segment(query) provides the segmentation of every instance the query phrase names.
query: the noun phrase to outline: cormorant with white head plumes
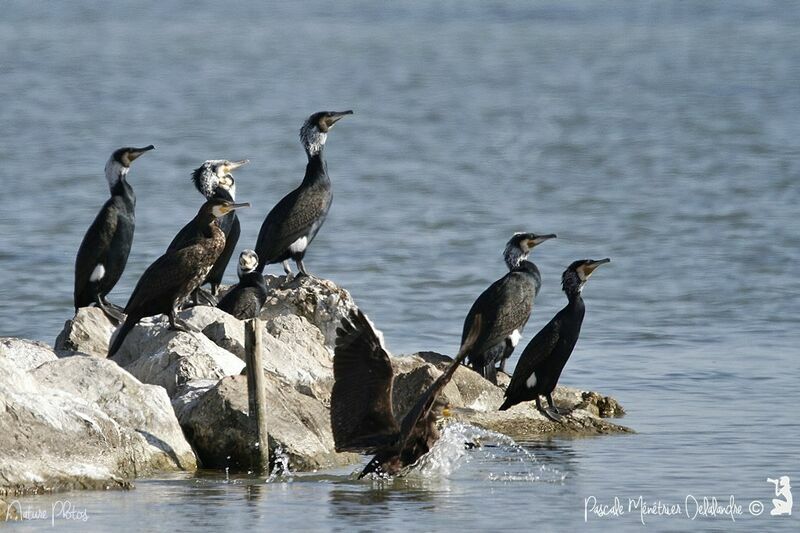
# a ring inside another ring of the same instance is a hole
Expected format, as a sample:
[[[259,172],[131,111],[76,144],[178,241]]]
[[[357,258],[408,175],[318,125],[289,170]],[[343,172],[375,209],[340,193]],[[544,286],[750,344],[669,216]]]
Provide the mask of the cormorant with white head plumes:
[[[446,370],[426,390],[399,423],[395,418],[392,405],[393,369],[382,339],[369,320],[360,310],[352,310],[338,328],[334,354],[334,384],[331,397],[331,426],[337,453],[347,451],[375,455],[360,474],[359,479],[370,473],[386,476],[396,475],[404,468],[415,463],[432,448],[439,437],[436,421],[446,404],[438,398],[439,393],[447,384],[480,333],[481,317],[476,315],[470,335]]]
[[[142,148],[125,147],[115,150],[105,165],[105,174],[109,184],[111,196],[105,203],[84,236],[77,255],[75,265],[74,304],[76,312],[81,307],[95,304],[104,311],[106,315],[118,322],[124,318],[119,308],[107,301],[106,297],[119,280],[125,268],[133,240],[135,225],[135,196],[132,188],[126,180],[132,162],[146,152],[155,148],[152,144]]]
[[[225,160],[208,160],[193,172],[192,180],[199,192],[207,198],[218,198],[234,202],[236,194],[235,180],[231,172],[248,163],[248,160],[231,161]],[[217,221],[226,238],[224,249],[202,284],[209,283],[211,287],[211,295],[216,296],[224,275],[225,270],[236,247],[240,234],[240,223],[234,210]],[[178,233],[168,247],[168,251],[181,248],[198,238],[198,228],[190,221]]]
[[[509,269],[508,273],[488,287],[475,301],[468,313],[464,323],[462,341],[470,335],[474,316],[478,314],[482,315],[484,324],[482,331],[468,357],[469,365],[492,383],[497,384],[495,363],[500,362],[502,371],[505,359],[510,356],[519,341],[524,327],[530,316],[535,299],[541,287],[541,275],[535,264],[526,259],[534,247],[551,238],[556,238],[555,234],[539,235],[532,233],[516,233],[507,243],[504,253],[504,259]]]
[[[499,410],[505,410],[521,402],[535,400],[537,408],[550,419],[559,422],[563,413],[554,405],[551,395],[556,386],[562,371],[570,356],[578,339],[585,312],[585,308],[581,293],[585,283],[597,267],[611,261],[607,258],[600,260],[581,260],[573,262],[562,274],[562,287],[568,298],[568,304],[556,314],[551,321],[540,330],[529,343],[520,357],[510,383],[505,393],[506,399]],[[540,399],[541,394],[545,396],[550,406],[543,410]]]
[[[162,314],[168,315],[170,328],[182,331],[194,330],[176,316],[182,303],[206,278],[225,246],[225,235],[218,227],[217,220],[233,210],[244,207],[250,207],[248,203],[239,204],[213,197],[205,202],[192,222],[202,235],[190,245],[176,250],[168,251],[148,267],[140,278],[125,308],[126,317],[110,347],[108,357],[113,356],[121,346],[126,336],[141,318]]]
[[[308,157],[304,180],[300,186],[281,199],[268,214],[260,230],[255,249],[260,261],[257,271],[262,274],[266,265],[282,262],[288,279],[292,272],[287,260],[291,259],[295,261],[301,275],[308,275],[303,259],[309,245],[316,235],[325,220],[332,201],[331,185],[323,152],[328,133],[337,121],[353,112],[349,110],[342,112],[318,112],[311,115],[300,130],[300,138]]]
[[[238,263],[238,269],[239,283],[230,289],[220,301],[217,307],[240,320],[245,320],[257,317],[267,297],[268,291],[266,284],[262,275],[255,270],[259,262],[257,254],[252,250],[246,249],[241,252]]]

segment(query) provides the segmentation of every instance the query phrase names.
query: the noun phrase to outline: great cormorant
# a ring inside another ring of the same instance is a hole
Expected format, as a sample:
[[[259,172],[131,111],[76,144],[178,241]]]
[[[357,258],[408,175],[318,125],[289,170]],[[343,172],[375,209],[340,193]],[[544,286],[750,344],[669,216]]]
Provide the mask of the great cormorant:
[[[111,192],[111,198],[107,200],[86,233],[80,246],[75,263],[74,305],[76,310],[94,303],[113,319],[119,322],[124,318],[118,308],[106,300],[107,295],[117,283],[124,271],[132,244],[135,225],[135,195],[126,178],[132,162],[147,151],[154,149],[153,144],[142,148],[125,147],[114,151],[105,166],[105,173]]]
[[[537,408],[550,419],[558,421],[563,413],[554,405],[551,395],[578,339],[585,311],[585,307],[581,294],[584,285],[596,267],[611,261],[607,258],[600,260],[581,260],[572,262],[562,275],[562,287],[568,298],[568,304],[555,315],[551,321],[539,331],[529,343],[520,357],[510,383],[505,393],[506,399],[499,410],[504,410],[521,402],[535,400]],[[543,409],[539,395],[545,395],[549,405],[548,409]]]
[[[221,299],[217,307],[241,320],[245,320],[257,317],[267,297],[268,291],[266,284],[262,275],[255,270],[259,262],[257,254],[252,250],[247,249],[241,252],[238,262],[238,269],[239,283],[230,289],[226,295]]]
[[[236,208],[249,207],[249,203],[239,204],[213,197],[205,202],[192,222],[203,235],[191,244],[179,249],[167,252],[150,265],[141,276],[125,308],[126,317],[109,350],[109,357],[113,356],[121,346],[126,336],[141,318],[161,314],[168,315],[170,328],[183,331],[193,330],[190,326],[179,319],[176,314],[184,300],[203,282],[225,246],[225,237],[215,221]]]
[[[435,422],[444,404],[436,398],[448,382],[480,333],[481,317],[476,315],[470,335],[448,368],[427,389],[399,423],[395,418],[392,406],[393,369],[382,339],[362,312],[353,310],[342,322],[337,334],[334,357],[334,384],[331,397],[331,423],[336,450],[375,455],[360,474],[359,478],[373,472],[383,475],[395,475],[402,469],[417,462],[440,437]]]
[[[331,184],[327,171],[327,165],[323,155],[323,150],[328,133],[335,123],[343,117],[353,113],[349,110],[342,112],[317,112],[310,116],[300,130],[300,138],[308,157],[304,180],[300,186],[281,199],[270,211],[261,227],[255,248],[260,261],[257,271],[261,274],[267,265],[281,262],[288,279],[292,272],[287,260],[294,259],[302,276],[308,274],[303,261],[307,248],[321,227],[328,213],[332,199]]]
[[[207,198],[218,198],[230,201],[235,201],[236,190],[235,181],[231,172],[249,162],[248,160],[231,161],[225,160],[208,160],[193,172],[192,180],[199,192]],[[216,296],[224,275],[225,270],[236,247],[240,234],[240,223],[234,210],[218,220],[218,224],[226,238],[225,247],[202,284],[209,283],[212,296]],[[178,233],[168,247],[167,251],[181,248],[198,238],[198,230],[192,222],[188,222]]]
[[[530,316],[535,298],[541,288],[541,275],[535,264],[526,259],[534,247],[551,238],[556,238],[555,234],[539,235],[532,233],[517,233],[508,241],[504,253],[504,259],[509,269],[508,273],[488,287],[475,301],[465,319],[461,340],[468,338],[475,314],[483,315],[483,328],[469,357],[469,365],[492,383],[497,383],[495,364],[499,361],[501,371],[504,367],[504,362],[511,354],[519,341],[524,327]]]

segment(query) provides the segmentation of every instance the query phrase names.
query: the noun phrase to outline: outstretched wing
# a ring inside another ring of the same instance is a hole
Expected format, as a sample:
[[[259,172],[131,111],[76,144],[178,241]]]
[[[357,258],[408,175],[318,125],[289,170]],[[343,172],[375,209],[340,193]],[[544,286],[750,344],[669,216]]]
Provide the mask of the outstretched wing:
[[[399,429],[392,410],[392,392],[393,370],[388,355],[371,323],[361,311],[350,311],[349,317],[342,320],[341,327],[337,328],[337,335],[334,356],[334,383],[331,399],[331,425],[337,451],[354,451],[373,454],[377,448],[388,445],[396,440]]]
[[[481,314],[476,314],[473,319],[469,334],[463,343],[453,361],[442,374],[432,383],[402,420],[400,429],[401,437],[401,447],[418,423],[427,417],[439,393],[449,382],[453,374],[473,348],[476,341],[480,336],[483,325]]]

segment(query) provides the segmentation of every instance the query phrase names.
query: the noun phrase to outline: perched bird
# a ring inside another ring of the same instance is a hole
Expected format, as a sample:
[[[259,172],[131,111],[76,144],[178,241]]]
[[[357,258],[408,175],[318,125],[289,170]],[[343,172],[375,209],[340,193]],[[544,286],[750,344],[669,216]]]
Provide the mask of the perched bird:
[[[257,255],[254,251],[247,249],[241,252],[238,263],[238,269],[239,283],[230,289],[226,295],[221,299],[217,307],[241,320],[245,320],[257,317],[267,297],[268,290],[263,276],[256,271],[259,260]]]
[[[504,259],[509,269],[508,273],[488,287],[475,301],[468,313],[463,326],[462,343],[470,334],[474,316],[478,314],[483,315],[483,328],[468,359],[469,365],[492,383],[497,383],[495,364],[499,361],[501,372],[504,368],[504,362],[510,356],[520,339],[524,327],[530,316],[535,299],[541,287],[541,275],[536,265],[526,259],[534,247],[551,238],[556,238],[555,234],[539,235],[531,233],[516,233],[507,243],[504,253]]]
[[[393,369],[382,339],[362,312],[353,310],[337,330],[334,358],[334,383],[331,399],[331,423],[336,452],[348,451],[375,455],[362,471],[359,479],[372,472],[383,475],[395,475],[407,466],[412,465],[430,450],[440,436],[435,423],[445,404],[437,400],[438,394],[447,384],[479,334],[481,326],[481,317],[477,314],[471,329],[472,333],[443,374],[433,382],[399,423],[394,416],[392,404]]]
[[[237,208],[250,207],[247,203],[239,204],[226,200],[214,198],[205,201],[192,223],[203,236],[191,244],[176,250],[168,251],[148,267],[139,280],[125,308],[126,317],[109,349],[109,357],[113,356],[121,346],[126,336],[141,318],[161,314],[168,315],[170,328],[182,331],[189,331],[194,329],[176,316],[182,303],[204,280],[225,246],[225,237],[215,221]]]
[[[234,202],[236,193],[235,181],[231,172],[248,163],[248,160],[231,161],[225,160],[208,160],[193,172],[192,180],[196,187],[207,199],[218,198]],[[236,247],[240,234],[240,223],[234,210],[217,221],[226,238],[225,247],[203,282],[210,284],[212,296],[216,296],[224,275],[225,270]],[[171,251],[181,248],[197,239],[203,232],[190,222],[178,232],[166,251]]]
[[[261,274],[267,265],[282,262],[287,278],[292,274],[288,259],[295,260],[301,275],[309,275],[302,260],[308,247],[325,221],[332,199],[331,184],[327,171],[327,165],[323,155],[323,150],[328,133],[337,121],[353,112],[349,110],[342,112],[317,112],[310,116],[300,130],[300,138],[306,152],[308,159],[304,178],[300,186],[281,199],[268,214],[260,229],[255,249],[260,261],[257,271]]]
[[[529,343],[520,357],[510,383],[505,393],[506,400],[499,410],[505,410],[521,402],[535,400],[537,408],[550,419],[558,421],[563,413],[554,405],[551,395],[578,339],[585,311],[585,307],[581,294],[584,285],[596,267],[611,261],[607,258],[600,260],[581,260],[573,262],[562,274],[562,287],[568,298],[568,304],[556,314],[547,325],[542,328]],[[545,395],[550,406],[543,410],[540,400],[540,395]]]
[[[123,319],[120,309],[107,301],[106,297],[119,280],[125,268],[133,240],[135,224],[135,195],[126,178],[132,162],[146,152],[155,148],[152,144],[143,148],[124,147],[114,151],[105,166],[105,173],[111,192],[111,198],[107,200],[86,233],[80,246],[75,263],[74,305],[76,310],[94,303],[110,317],[118,322]]]

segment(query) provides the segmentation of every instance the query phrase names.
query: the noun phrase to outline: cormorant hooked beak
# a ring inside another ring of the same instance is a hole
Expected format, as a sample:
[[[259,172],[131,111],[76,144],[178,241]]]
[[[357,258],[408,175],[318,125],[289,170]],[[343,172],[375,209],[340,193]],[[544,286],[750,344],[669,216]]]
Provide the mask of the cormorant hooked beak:
[[[227,211],[231,211],[242,208],[246,208],[250,207],[250,205],[247,201],[243,203],[232,203],[226,206],[225,208]]]
[[[341,112],[327,112],[324,116],[320,118],[319,124],[320,130],[324,133],[334,126],[335,123],[345,116],[353,114],[353,110],[349,110]]]
[[[557,238],[557,234],[548,234],[546,235],[538,235],[533,238],[528,240],[527,244],[530,249],[550,239]]]
[[[611,262],[611,258],[606,258],[599,260],[591,260],[587,263],[583,265],[581,269],[585,277],[588,278],[592,274],[595,269],[604,264]]]
[[[155,146],[152,144],[142,148],[132,148],[128,150],[127,154],[128,164],[129,164],[146,152],[155,149]]]
[[[224,170],[223,174],[229,174],[233,171],[246,164],[249,163],[249,159],[237,160],[239,161],[227,162],[221,166]]]

